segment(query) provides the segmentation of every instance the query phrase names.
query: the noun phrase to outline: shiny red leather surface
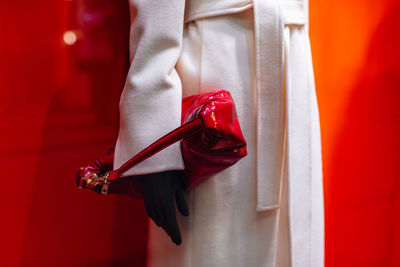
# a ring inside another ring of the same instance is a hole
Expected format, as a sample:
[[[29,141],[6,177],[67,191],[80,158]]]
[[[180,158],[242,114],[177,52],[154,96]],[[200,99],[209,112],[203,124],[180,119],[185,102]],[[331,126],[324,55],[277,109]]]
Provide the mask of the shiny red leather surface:
[[[110,150],[106,156],[86,167],[80,169],[77,174],[77,186],[90,189],[101,194],[103,184],[97,183],[90,184],[82,178],[91,174],[102,175],[107,172],[109,184],[107,193],[116,194],[128,194],[139,199],[142,195],[140,185],[136,180],[135,176],[121,177],[126,171],[170,145],[181,140],[181,149],[185,164],[186,189],[189,190],[219,172],[235,163],[247,154],[246,143],[241,131],[235,108],[234,102],[229,92],[224,90],[220,90],[198,94],[184,98],[182,104],[182,126],[167,134],[140,152],[116,170],[112,169],[113,150]]]
[[[81,188],[85,188],[90,189],[95,192],[101,194],[101,185],[89,186],[84,182],[82,178],[87,176],[91,174],[96,174],[100,176],[113,169],[114,153],[114,147],[108,150],[106,155],[87,166],[79,169],[76,175],[76,185]],[[133,177],[124,177],[116,180],[109,184],[108,194],[124,194],[129,195],[136,198],[142,198],[142,191],[141,184]]]
[[[224,90],[220,90],[194,95],[183,99],[182,108],[182,125],[198,117],[202,119],[203,125],[203,129],[198,133],[181,141],[181,148],[185,164],[185,173],[187,180],[187,191],[219,172],[235,163],[247,154],[246,143],[241,131],[233,100],[230,93]]]

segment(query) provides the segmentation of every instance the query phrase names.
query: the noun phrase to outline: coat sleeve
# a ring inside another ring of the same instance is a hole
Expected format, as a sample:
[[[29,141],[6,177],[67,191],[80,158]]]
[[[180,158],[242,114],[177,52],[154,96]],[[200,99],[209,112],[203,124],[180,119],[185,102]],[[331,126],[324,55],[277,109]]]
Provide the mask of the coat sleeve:
[[[118,168],[133,156],[165,134],[179,126],[181,121],[182,84],[175,68],[180,54],[182,43],[184,19],[185,0],[130,0],[131,16],[131,33],[130,46],[131,64],[119,105],[120,113],[120,127],[115,150],[114,169]],[[179,143],[176,143],[136,166],[122,176],[153,173],[163,171],[185,169]]]

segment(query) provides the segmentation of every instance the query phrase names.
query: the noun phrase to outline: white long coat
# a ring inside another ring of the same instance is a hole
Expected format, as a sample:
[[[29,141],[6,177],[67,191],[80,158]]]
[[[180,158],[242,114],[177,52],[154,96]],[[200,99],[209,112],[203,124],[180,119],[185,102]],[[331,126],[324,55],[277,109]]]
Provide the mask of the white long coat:
[[[195,267],[217,266],[242,267],[274,266],[287,267],[307,266],[318,267],[323,266],[323,203],[319,120],[314,84],[307,25],[307,3],[300,0],[131,0],[132,24],[131,31],[131,66],[120,102],[120,129],[116,147],[114,167],[118,168],[133,155],[167,132],[179,126],[182,97],[206,91],[221,89],[230,90],[235,101],[240,123],[248,145],[248,157],[185,194],[191,212],[189,217],[178,216],[184,241],[180,247],[175,246],[163,231],[150,223],[148,266]],[[184,168],[179,145],[176,144],[142,163],[125,175],[142,174]]]

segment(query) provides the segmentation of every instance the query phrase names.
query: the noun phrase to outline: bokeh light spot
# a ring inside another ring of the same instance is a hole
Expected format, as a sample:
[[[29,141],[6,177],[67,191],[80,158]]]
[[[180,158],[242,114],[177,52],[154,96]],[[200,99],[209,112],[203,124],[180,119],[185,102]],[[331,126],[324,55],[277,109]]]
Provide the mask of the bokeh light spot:
[[[70,31],[66,31],[63,35],[63,40],[65,44],[70,46],[75,44],[77,40],[77,35],[74,31],[68,30]]]

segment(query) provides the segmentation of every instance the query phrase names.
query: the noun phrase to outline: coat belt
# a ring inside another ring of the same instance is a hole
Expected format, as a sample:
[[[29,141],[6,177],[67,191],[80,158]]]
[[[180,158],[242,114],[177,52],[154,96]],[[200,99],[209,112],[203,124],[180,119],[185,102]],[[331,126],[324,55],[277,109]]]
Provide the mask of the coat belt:
[[[257,135],[256,139],[257,147],[257,211],[263,211],[278,208],[280,199],[283,170],[285,127],[285,121],[284,70],[284,45],[283,34],[284,26],[288,24],[295,24],[304,25],[306,20],[302,1],[253,0],[255,39],[256,83],[257,115]]]

